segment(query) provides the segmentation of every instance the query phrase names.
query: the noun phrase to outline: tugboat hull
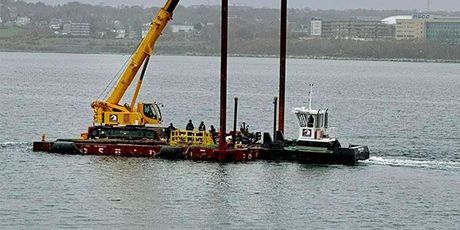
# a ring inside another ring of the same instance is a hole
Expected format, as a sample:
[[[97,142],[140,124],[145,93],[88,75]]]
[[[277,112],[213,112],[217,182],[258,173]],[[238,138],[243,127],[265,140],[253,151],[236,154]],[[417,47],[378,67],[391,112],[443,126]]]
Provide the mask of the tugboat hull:
[[[278,149],[274,148],[266,149],[262,150],[261,155],[261,159],[272,160],[277,160],[296,161],[301,163],[316,164],[336,164],[351,165],[355,165],[361,160],[365,160],[369,158],[369,150],[367,146],[353,146],[348,148],[343,148],[339,147],[332,150],[315,148],[312,148],[308,150],[306,148],[302,149],[286,148]]]
[[[277,133],[278,141],[273,142],[269,133],[264,133],[263,144],[263,148],[261,152],[260,158],[267,160],[275,160],[296,161],[301,163],[316,164],[335,164],[354,165],[358,163],[358,161],[369,159],[369,150],[367,146],[355,145],[351,145],[347,148],[342,147],[337,139],[314,141],[285,140],[281,132]]]

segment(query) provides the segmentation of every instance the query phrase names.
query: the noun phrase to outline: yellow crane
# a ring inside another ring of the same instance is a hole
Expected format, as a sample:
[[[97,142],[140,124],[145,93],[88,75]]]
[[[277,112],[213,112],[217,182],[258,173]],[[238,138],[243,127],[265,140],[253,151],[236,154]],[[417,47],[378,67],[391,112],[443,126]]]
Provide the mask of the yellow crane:
[[[127,66],[110,95],[106,100],[97,100],[91,103],[94,113],[93,123],[96,125],[123,126],[144,126],[148,124],[160,124],[162,120],[160,108],[157,103],[136,103],[138,95],[140,90],[147,65],[155,44],[168,22],[172,18],[173,12],[180,0],[167,0],[166,4],[159,11],[151,23],[150,29],[132,56],[130,62]],[[125,94],[128,88],[132,83],[142,64],[143,69],[135,89],[130,105],[120,105],[121,100]]]

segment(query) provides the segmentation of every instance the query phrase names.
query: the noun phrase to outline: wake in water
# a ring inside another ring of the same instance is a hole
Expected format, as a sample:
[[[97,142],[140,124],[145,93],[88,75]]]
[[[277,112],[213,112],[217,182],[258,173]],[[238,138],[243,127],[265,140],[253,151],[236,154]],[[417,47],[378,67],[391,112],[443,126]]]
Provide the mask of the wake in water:
[[[370,157],[370,159],[364,162],[371,164],[379,165],[383,165],[399,167],[406,167],[421,168],[440,169],[445,170],[449,169],[453,169],[460,170],[460,162],[452,161],[425,160],[418,160],[399,158],[394,158],[374,157]]]
[[[0,143],[0,148],[4,149],[15,148],[28,147],[26,148],[31,147],[32,147],[32,143],[28,142],[11,142],[7,141],[7,142]]]
[[[456,161],[438,160],[426,160],[403,158],[391,158],[375,156],[371,156],[369,160],[363,161],[367,164],[382,165],[398,167],[426,168],[432,169],[451,170],[460,170],[460,162]],[[33,145],[31,142],[16,142],[8,141],[6,142],[0,143],[0,149],[6,150],[21,149],[31,150]]]

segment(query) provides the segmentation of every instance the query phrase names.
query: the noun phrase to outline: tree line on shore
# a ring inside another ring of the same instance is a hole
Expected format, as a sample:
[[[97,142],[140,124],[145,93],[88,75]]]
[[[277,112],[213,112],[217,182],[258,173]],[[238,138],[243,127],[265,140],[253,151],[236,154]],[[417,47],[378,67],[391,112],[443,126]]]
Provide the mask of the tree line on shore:
[[[404,41],[393,42],[385,41],[362,41],[313,39],[302,41],[288,41],[288,56],[312,58],[339,58],[388,59],[445,60],[460,60],[460,46],[433,42],[423,41],[416,42]],[[43,52],[86,53],[119,53],[128,54],[134,51],[139,41],[131,40],[109,40],[85,38],[42,38],[34,40],[18,40],[0,39],[0,51]],[[169,41],[165,39],[160,39],[155,49],[155,54],[168,55],[207,55],[212,56],[219,55],[220,49],[219,44],[211,44],[201,41],[184,42],[180,41]],[[258,40],[242,42],[229,41],[229,54],[235,56],[277,56],[279,53],[279,42],[272,40]]]
[[[4,24],[6,16],[6,8],[14,10],[17,16],[27,16],[31,18],[31,24],[20,29],[22,32],[12,36],[0,37],[0,50],[7,51],[21,51],[93,53],[128,53],[133,51],[138,43],[140,37],[121,39],[101,39],[98,35],[97,31],[109,31],[114,28],[114,21],[124,28],[137,31],[142,30],[142,24],[149,22],[158,8],[154,7],[148,8],[137,6],[128,6],[112,7],[108,6],[83,4],[76,2],[53,6],[40,3],[27,3],[22,1],[0,0],[0,16]],[[394,40],[378,41],[364,41],[311,38],[301,33],[303,26],[308,25],[311,17],[319,17],[335,20],[363,17],[383,18],[388,16],[415,13],[411,11],[385,10],[347,10],[343,11],[329,10],[289,9],[288,53],[293,56],[325,57],[378,58],[444,59],[455,60],[460,59],[460,45],[456,45],[425,41],[398,41]],[[168,29],[160,39],[156,52],[162,54],[178,54],[215,55],[220,52],[220,8],[216,6],[203,6],[180,7],[175,11],[173,24],[195,25],[195,30],[190,33],[173,33]],[[235,55],[277,55],[279,51],[279,10],[266,8],[260,9],[245,7],[230,7],[229,34],[229,53]],[[49,24],[54,19],[66,20],[76,22],[87,22],[91,24],[92,36],[84,38],[77,38],[57,36],[50,31]],[[460,12],[438,12],[443,15],[458,16]]]

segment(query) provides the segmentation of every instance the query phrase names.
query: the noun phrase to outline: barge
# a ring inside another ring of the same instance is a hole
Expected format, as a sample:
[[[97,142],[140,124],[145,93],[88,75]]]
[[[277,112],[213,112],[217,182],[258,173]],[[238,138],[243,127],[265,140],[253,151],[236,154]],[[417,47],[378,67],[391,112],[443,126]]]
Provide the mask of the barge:
[[[83,138],[77,139],[58,139],[54,141],[48,141],[43,137],[41,141],[37,141],[33,143],[33,152],[44,152],[61,154],[84,155],[114,156],[123,157],[139,157],[158,158],[172,160],[186,160],[203,161],[226,162],[236,162],[253,161],[259,159],[259,156],[261,148],[255,145],[238,146],[237,148],[232,148],[230,143],[228,148],[224,151],[219,150],[214,143],[215,141],[211,133],[207,131],[185,130],[174,130],[167,139],[162,128],[149,129],[148,135],[138,130],[137,127],[118,127],[114,129],[107,127],[90,127],[89,130],[93,130],[88,139]],[[112,132],[103,132],[108,130]],[[86,133],[81,136],[86,136]]]
[[[357,146],[341,147],[340,143],[332,134],[332,129],[328,128],[328,115],[327,110],[312,110],[310,97],[310,109],[302,108],[296,109],[296,113],[299,120],[299,137],[295,140],[285,140],[283,136],[284,126],[286,43],[287,11],[287,0],[282,0],[281,16],[280,83],[279,124],[276,132],[276,117],[275,122],[274,142],[268,133],[264,133],[262,140],[260,133],[250,134],[244,126],[236,132],[237,100],[235,98],[235,116],[233,133],[226,132],[227,74],[228,0],[222,0],[221,71],[220,108],[220,119],[219,136],[215,132],[203,130],[179,130],[159,127],[163,121],[159,103],[136,103],[137,99],[155,43],[171,18],[179,0],[168,0],[155,17],[148,32],[132,56],[109,96],[103,100],[96,100],[91,104],[94,114],[92,127],[78,139],[60,139],[48,142],[43,135],[42,140],[33,143],[33,151],[64,154],[103,155],[113,156],[161,158],[165,159],[228,162],[237,162],[252,161],[260,159],[271,160],[287,160],[305,163],[338,164],[355,164],[360,160],[369,159],[369,149],[365,146]],[[129,104],[120,102],[142,66],[142,71]],[[218,136],[218,146],[216,140]]]

